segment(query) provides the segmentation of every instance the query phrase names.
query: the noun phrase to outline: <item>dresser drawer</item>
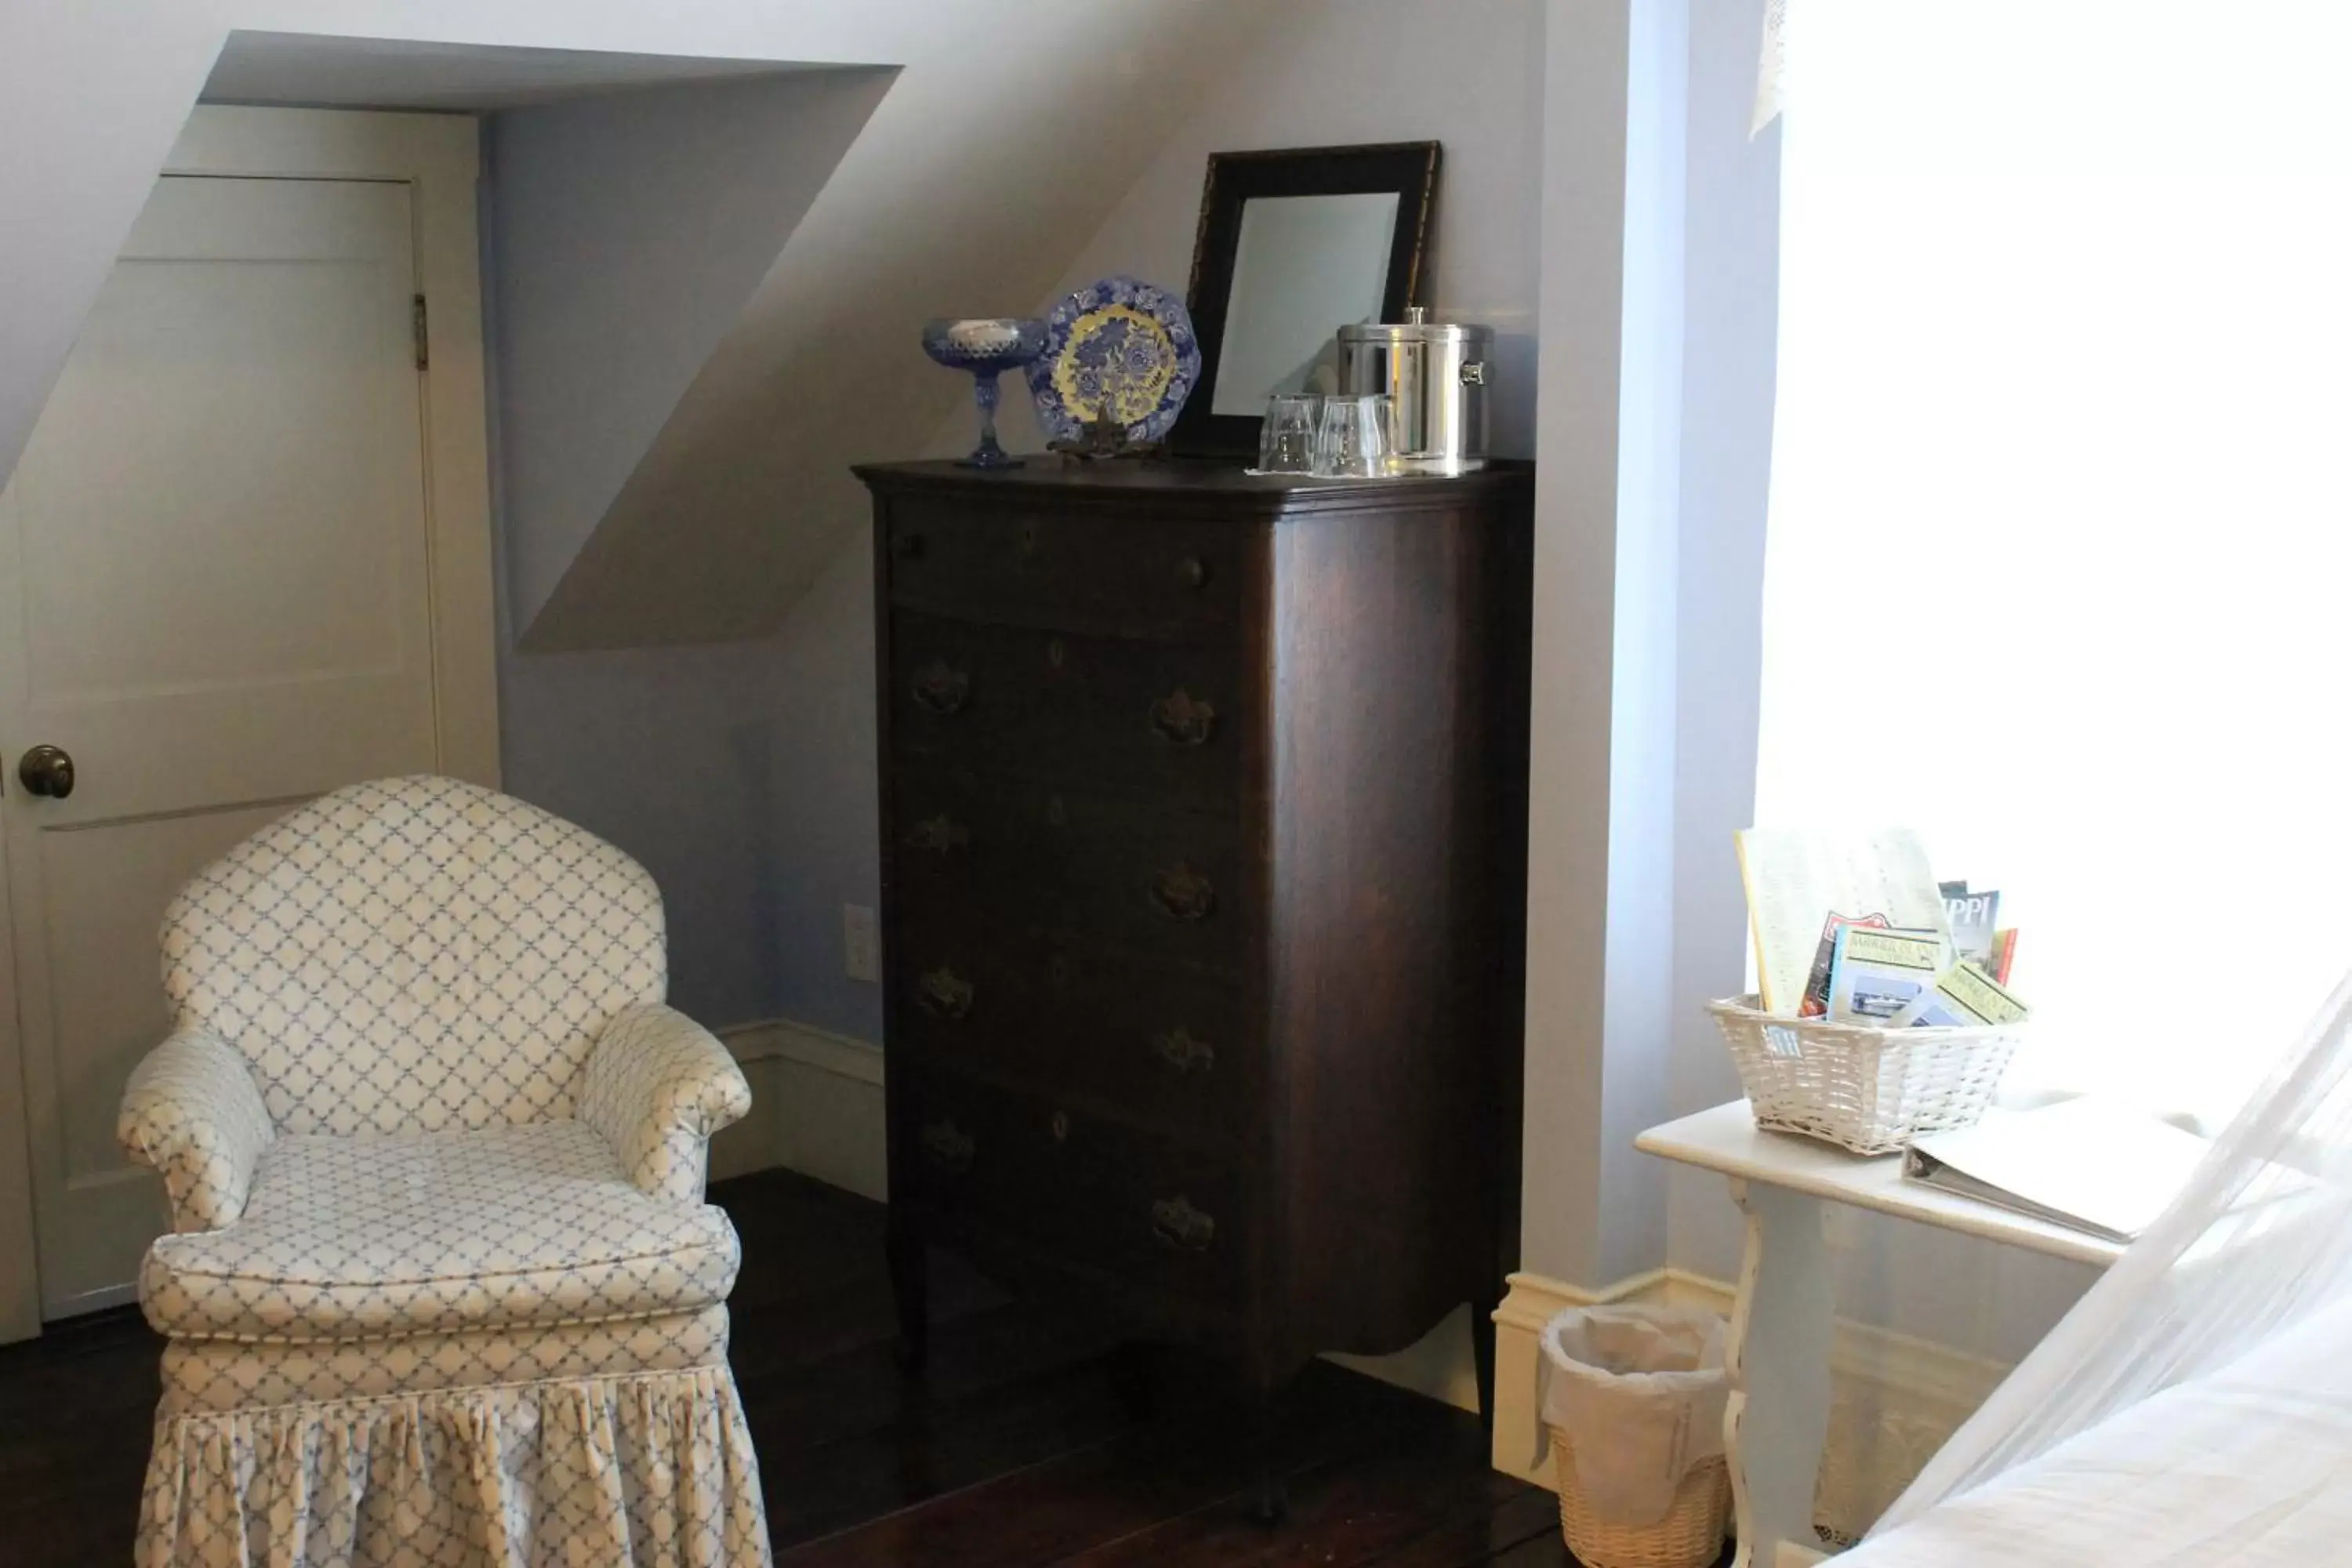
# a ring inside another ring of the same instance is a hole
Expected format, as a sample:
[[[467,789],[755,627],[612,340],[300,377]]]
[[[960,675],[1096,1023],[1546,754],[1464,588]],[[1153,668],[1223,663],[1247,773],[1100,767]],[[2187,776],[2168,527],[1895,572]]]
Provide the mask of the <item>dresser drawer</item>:
[[[886,522],[889,595],[893,603],[963,618],[1126,637],[1187,637],[1236,622],[1251,524],[1233,520],[1118,518],[1027,508],[902,500],[894,503]]]
[[[1057,785],[1029,777],[998,777],[954,771],[934,764],[903,764],[894,770],[890,834],[894,894],[900,903],[952,928],[1077,935],[1150,955],[1231,970],[1237,963],[1247,920],[1239,813],[1190,811],[1147,805],[1124,795]]]
[[[908,1058],[1066,1093],[1077,1102],[1197,1142],[1234,1144],[1240,1137],[1260,1064],[1255,1037],[1244,1030],[1240,987],[1232,980],[1140,960],[1133,955],[983,924],[969,925],[901,905],[891,980],[898,1001],[890,1049]]]
[[[1014,772],[1062,784],[1112,784],[1145,791],[1159,798],[1209,805],[1235,799],[1244,723],[1236,657],[1228,646],[1150,643],[988,626],[907,612],[892,617],[888,702],[892,751],[900,757]]]
[[[892,1149],[892,1195],[954,1221],[1006,1235],[1083,1270],[1099,1272],[1129,1289],[1163,1291],[1210,1303],[1227,1298],[1239,1283],[1244,1248],[1241,1172],[1234,1162],[1031,1094],[944,1071],[893,1076],[893,1134],[910,1144]]]

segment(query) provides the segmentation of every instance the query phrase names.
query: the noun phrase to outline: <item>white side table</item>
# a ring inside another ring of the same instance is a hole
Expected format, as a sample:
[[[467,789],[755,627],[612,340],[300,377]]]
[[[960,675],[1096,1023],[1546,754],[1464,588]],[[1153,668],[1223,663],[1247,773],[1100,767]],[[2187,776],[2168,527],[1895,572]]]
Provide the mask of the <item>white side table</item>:
[[[1830,1355],[1834,1304],[1822,1224],[1824,1203],[1847,1205],[2102,1268],[2121,1256],[2122,1247],[1902,1179],[1900,1155],[1864,1159],[1809,1139],[1758,1130],[1746,1101],[1739,1100],[1649,1130],[1635,1143],[1643,1152],[1722,1174],[1746,1215],[1746,1238],[1727,1346],[1731,1392],[1726,1417],[1727,1462],[1733,1489],[1738,1545],[1734,1568],[1790,1568],[1822,1560],[1811,1526],[1813,1498],[1831,1405]]]

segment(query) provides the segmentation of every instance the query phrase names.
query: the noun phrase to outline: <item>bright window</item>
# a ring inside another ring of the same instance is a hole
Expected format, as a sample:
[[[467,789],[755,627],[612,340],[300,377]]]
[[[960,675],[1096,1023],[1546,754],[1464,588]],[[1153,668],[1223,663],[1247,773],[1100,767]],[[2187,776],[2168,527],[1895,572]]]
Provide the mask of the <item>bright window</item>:
[[[2223,7],[2105,0],[1791,0],[1791,86],[1785,122],[1780,380],[1766,589],[1759,822],[1916,826],[1942,874],[2004,892],[2003,922],[2022,928],[2014,983],[2042,1022],[2044,1071],[2125,1085],[2164,1103],[2227,1110],[2291,1040],[2352,959],[2352,7],[2331,0],[2241,0]]]

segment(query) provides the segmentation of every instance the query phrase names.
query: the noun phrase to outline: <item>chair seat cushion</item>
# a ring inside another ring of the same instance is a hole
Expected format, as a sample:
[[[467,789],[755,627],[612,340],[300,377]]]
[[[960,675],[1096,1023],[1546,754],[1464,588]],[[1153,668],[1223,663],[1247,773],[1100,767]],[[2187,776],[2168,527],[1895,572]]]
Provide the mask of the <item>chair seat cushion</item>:
[[[694,1310],[725,1301],[740,1258],[733,1227],[715,1206],[650,1195],[628,1183],[603,1136],[583,1122],[562,1120],[468,1131],[370,1139],[311,1135],[281,1136],[264,1152],[245,1215],[225,1229],[163,1237],[151,1247],[140,1279],[142,1305],[152,1326],[172,1337],[291,1341],[392,1336],[520,1325],[594,1321]]]

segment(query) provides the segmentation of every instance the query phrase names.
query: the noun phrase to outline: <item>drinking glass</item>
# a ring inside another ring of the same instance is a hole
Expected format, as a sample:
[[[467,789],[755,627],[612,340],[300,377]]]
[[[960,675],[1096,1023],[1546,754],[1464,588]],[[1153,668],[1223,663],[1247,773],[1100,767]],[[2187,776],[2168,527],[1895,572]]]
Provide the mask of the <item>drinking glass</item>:
[[[1322,477],[1379,477],[1389,471],[1393,400],[1388,394],[1327,397],[1317,439],[1313,473]]]
[[[1312,471],[1321,399],[1314,395],[1277,395],[1271,397],[1262,427],[1258,470],[1264,473],[1308,473]]]

